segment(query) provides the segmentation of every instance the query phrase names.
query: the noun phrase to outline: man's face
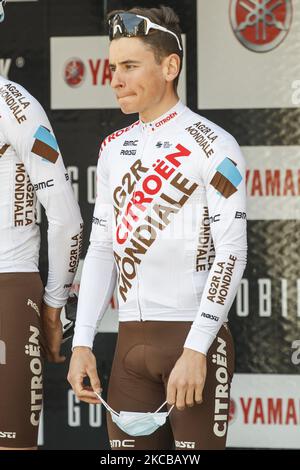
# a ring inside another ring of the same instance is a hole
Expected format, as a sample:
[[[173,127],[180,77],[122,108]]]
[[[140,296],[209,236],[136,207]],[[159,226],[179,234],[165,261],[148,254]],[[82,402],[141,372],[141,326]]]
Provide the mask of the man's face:
[[[157,64],[152,50],[148,47],[139,38],[119,38],[112,41],[110,45],[109,54],[110,67],[112,71],[112,80],[111,85],[116,95],[121,109],[125,114],[136,113],[142,113],[152,109],[160,102],[166,91],[166,82],[163,75],[163,70],[164,62]]]

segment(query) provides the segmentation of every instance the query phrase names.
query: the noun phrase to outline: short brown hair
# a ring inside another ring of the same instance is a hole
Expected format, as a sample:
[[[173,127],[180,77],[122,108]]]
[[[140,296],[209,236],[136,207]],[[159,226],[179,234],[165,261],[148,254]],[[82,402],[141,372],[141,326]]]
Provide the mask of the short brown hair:
[[[178,38],[182,48],[182,50],[179,50],[177,40],[173,35],[157,30],[152,29],[147,36],[140,36],[139,38],[152,49],[157,63],[160,64],[163,58],[174,53],[180,57],[180,67],[178,75],[174,81],[174,88],[175,92],[177,89],[179,78],[182,69],[183,55],[183,50],[180,24],[178,16],[172,8],[161,5],[159,8],[149,8],[135,7],[128,10],[115,10],[110,12],[106,18],[109,20],[118,13],[122,13],[126,12],[144,16],[150,19],[150,21],[166,28],[175,33]]]

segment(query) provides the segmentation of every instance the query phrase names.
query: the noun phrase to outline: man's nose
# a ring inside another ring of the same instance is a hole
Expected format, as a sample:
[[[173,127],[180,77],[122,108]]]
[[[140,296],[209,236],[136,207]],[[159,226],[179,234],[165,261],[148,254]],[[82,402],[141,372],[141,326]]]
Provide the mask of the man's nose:
[[[124,81],[122,78],[122,73],[119,72],[121,71],[114,71],[112,76],[111,85],[112,88],[115,89],[122,87],[124,87]]]

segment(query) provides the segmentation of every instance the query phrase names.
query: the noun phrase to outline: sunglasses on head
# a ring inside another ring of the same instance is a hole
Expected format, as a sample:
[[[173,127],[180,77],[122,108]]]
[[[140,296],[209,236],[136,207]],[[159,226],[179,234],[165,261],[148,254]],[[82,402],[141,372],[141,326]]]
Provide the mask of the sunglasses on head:
[[[182,51],[182,47],[179,40],[178,36],[173,32],[162,26],[156,24],[150,21],[149,18],[131,13],[118,13],[109,20],[109,35],[110,41],[117,37],[123,36],[124,37],[135,37],[144,36],[148,35],[150,30],[153,29],[171,34],[176,38],[179,50]]]

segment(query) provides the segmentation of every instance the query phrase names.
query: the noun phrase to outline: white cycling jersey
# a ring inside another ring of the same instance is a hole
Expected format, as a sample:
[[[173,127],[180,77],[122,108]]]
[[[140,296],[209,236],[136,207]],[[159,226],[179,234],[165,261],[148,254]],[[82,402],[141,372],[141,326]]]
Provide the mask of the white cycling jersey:
[[[50,123],[41,105],[23,87],[0,76],[0,273],[17,272],[38,272],[40,237],[39,227],[36,222],[36,201],[39,200],[45,209],[48,221],[48,247],[49,269],[44,299],[49,306],[60,307],[65,304],[77,267],[82,239],[82,221],[78,204],[75,199],[69,179]]]
[[[184,347],[206,353],[227,315],[236,294],[246,263],[247,246],[246,225],[245,163],[238,144],[230,134],[203,117],[193,112],[179,101],[176,105],[164,115],[152,122],[144,123],[139,121],[107,137],[102,144],[97,171],[97,194],[89,248],[83,268],[75,333],[73,346],[92,346],[97,318],[105,312],[117,281],[117,287],[120,321],[194,321]]]

